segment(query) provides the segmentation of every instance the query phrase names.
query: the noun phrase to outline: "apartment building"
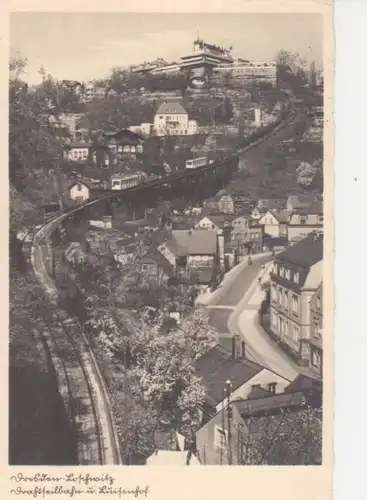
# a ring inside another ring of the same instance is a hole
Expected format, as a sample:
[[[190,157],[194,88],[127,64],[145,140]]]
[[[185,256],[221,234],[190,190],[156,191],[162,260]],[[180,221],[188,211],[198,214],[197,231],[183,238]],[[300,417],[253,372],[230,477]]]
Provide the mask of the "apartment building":
[[[309,344],[310,340],[311,313],[310,308],[310,301],[318,288],[322,280],[323,246],[323,234],[314,232],[309,235],[280,254],[276,258],[271,276],[270,316],[271,320],[271,330],[274,336],[301,362],[306,355],[302,352],[302,347]]]

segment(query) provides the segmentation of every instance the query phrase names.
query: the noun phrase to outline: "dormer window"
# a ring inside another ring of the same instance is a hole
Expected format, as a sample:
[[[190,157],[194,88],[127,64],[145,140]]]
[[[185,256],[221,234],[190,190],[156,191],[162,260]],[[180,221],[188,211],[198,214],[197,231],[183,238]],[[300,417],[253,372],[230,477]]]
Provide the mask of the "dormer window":
[[[268,388],[269,392],[273,393],[274,395],[276,392],[277,383],[273,382],[275,383],[270,383],[268,384]]]
[[[298,284],[299,282],[299,273],[297,272],[295,272],[293,278],[295,283]]]

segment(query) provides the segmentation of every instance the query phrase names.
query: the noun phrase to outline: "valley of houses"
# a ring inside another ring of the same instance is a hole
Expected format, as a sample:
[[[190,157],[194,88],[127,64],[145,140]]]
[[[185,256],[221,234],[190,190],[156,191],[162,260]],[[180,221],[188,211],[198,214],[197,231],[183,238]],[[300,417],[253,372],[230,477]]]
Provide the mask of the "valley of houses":
[[[117,223],[108,216],[99,221],[91,221],[87,239],[88,251],[99,252],[107,244],[117,262],[125,264],[139,256],[147,277],[162,283],[174,282],[184,284],[197,295],[213,289],[228,270],[249,255],[269,250],[277,250],[270,277],[267,309],[259,312],[262,324],[270,337],[292,357],[299,366],[299,375],[292,381],[246,358],[246,347],[239,337],[224,339],[196,362],[197,375],[202,378],[207,394],[205,406],[202,411],[202,424],[196,435],[196,453],[184,449],[181,436],[167,432],[167,439],[156,453],[148,459],[147,464],[177,463],[218,465],[246,463],[249,437],[256,418],[272,417],[278,420],[284,411],[296,414],[304,409],[305,405],[321,407],[322,379],[322,343],[323,321],[322,276],[323,246],[323,214],[321,201],[309,195],[292,195],[287,198],[259,199],[253,208],[248,198],[221,192],[215,197],[207,201],[202,208],[188,208],[183,212],[162,209],[147,211],[144,219]],[[232,427],[230,443],[232,451],[228,450],[228,431],[223,416],[228,406],[224,391],[227,379],[231,381],[231,409]],[[69,260],[82,260],[87,250],[78,243],[72,243],[66,253]],[[181,312],[179,306],[175,317],[179,320]]]

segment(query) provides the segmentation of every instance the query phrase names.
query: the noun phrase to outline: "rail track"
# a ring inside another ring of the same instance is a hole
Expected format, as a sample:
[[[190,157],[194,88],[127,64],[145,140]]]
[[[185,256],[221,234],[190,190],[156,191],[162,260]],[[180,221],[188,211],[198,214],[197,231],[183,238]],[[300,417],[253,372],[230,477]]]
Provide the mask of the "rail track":
[[[36,323],[38,335],[42,336],[43,343],[47,348],[52,360],[60,393],[64,401],[69,420],[76,440],[78,465],[118,465],[122,463],[120,446],[116,430],[114,425],[108,393],[93,353],[85,336],[82,328],[76,318],[72,318],[65,312],[56,307],[58,294],[54,284],[47,272],[43,254],[45,229],[58,218],[59,214],[48,220],[45,226],[41,225],[27,232],[23,239],[23,254],[27,262],[27,278],[42,285],[47,292],[48,304],[44,304],[43,310],[36,313],[37,318]]]
[[[22,243],[23,255],[27,263],[28,277],[41,284],[47,292],[51,306],[47,314],[43,313],[38,317],[37,328],[49,350],[58,380],[59,387],[76,437],[78,461],[81,465],[94,465],[121,464],[121,452],[116,430],[114,425],[109,397],[105,384],[92,350],[79,322],[57,307],[58,292],[46,268],[45,260],[48,251],[46,240],[61,223],[75,213],[95,204],[118,197],[125,191],[132,192],[150,188],[192,176],[225,163],[259,144],[295,120],[296,115],[292,112],[286,119],[277,124],[266,134],[257,138],[230,156],[214,164],[204,166],[189,172],[183,172],[161,179],[146,182],[123,191],[92,200],[73,208],[61,211],[47,219],[44,224],[27,231],[21,239]],[[42,255],[46,249],[46,256]]]

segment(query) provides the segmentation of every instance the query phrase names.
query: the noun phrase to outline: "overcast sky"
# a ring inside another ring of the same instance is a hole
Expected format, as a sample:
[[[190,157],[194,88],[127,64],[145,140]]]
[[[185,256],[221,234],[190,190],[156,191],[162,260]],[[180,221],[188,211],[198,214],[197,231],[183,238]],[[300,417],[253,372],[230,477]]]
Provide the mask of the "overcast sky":
[[[82,81],[106,76],[112,67],[135,64],[161,57],[169,61],[179,61],[180,56],[191,53],[193,41],[199,30],[200,37],[209,43],[226,46],[233,45],[233,55],[259,61],[272,60],[277,50],[281,48],[295,52],[308,59],[314,59],[320,68],[322,61],[322,15],[314,14],[182,14],[161,13],[157,14],[107,13],[24,13],[11,14],[11,50],[21,52],[29,61],[26,78],[29,83],[37,83],[40,78],[38,72],[41,65],[57,79],[76,79]]]

